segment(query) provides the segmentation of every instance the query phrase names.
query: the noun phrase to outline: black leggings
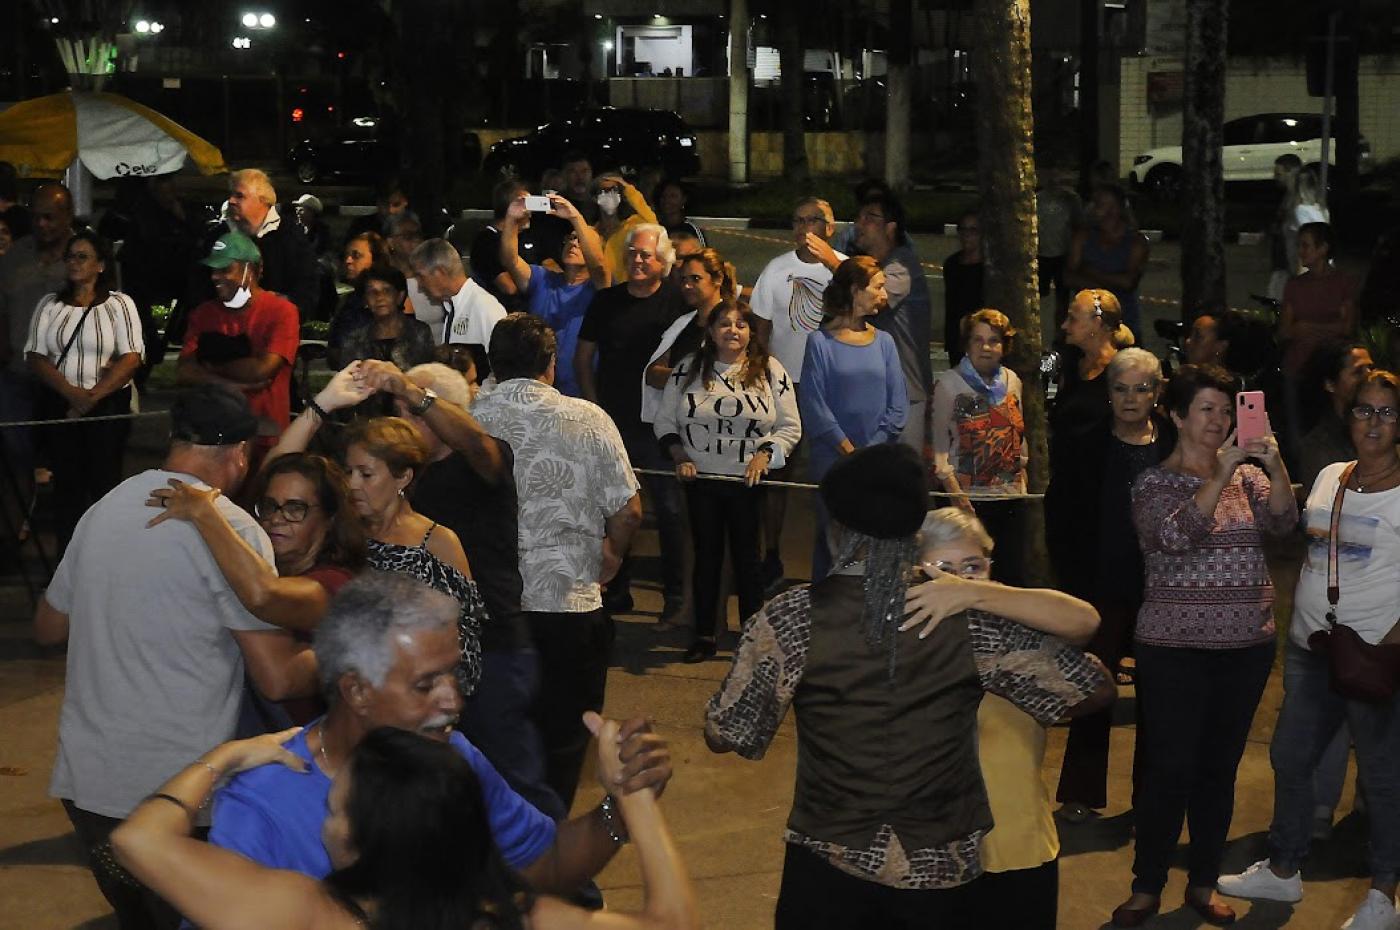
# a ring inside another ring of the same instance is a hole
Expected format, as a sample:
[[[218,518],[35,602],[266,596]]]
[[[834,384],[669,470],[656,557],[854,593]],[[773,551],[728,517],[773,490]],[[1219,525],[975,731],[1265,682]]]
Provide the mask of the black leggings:
[[[720,597],[722,562],[726,540],[730,551],[742,622],[761,608],[763,594],[759,539],[762,516],[763,491],[758,487],[749,488],[740,483],[701,479],[685,484],[694,550],[693,593],[695,635],[699,638],[713,639],[725,626]]]

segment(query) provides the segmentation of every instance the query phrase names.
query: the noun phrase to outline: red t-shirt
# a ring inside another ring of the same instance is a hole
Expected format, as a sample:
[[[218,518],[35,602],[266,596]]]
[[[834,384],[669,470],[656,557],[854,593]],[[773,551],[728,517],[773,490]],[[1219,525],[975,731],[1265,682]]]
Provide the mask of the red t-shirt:
[[[194,309],[189,318],[181,358],[195,356],[200,335],[207,332],[216,332],[231,336],[246,334],[255,355],[276,354],[285,361],[266,388],[245,391],[253,413],[274,423],[280,432],[288,426],[290,419],[290,379],[300,339],[299,314],[294,304],[271,291],[260,291],[242,309],[228,309],[218,300],[207,301]]]

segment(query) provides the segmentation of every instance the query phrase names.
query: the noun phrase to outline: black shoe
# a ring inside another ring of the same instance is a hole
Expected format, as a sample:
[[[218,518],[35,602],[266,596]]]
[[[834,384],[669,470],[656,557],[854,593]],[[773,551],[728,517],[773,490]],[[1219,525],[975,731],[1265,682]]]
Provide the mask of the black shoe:
[[[712,640],[699,639],[692,642],[682,657],[682,661],[688,664],[696,664],[714,657],[717,651],[717,643]]]

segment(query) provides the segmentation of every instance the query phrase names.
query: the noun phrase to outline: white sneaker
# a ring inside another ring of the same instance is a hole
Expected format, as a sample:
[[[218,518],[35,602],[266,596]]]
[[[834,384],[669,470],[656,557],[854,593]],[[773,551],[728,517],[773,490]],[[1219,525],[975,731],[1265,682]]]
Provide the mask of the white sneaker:
[[[1226,895],[1239,898],[1296,903],[1302,899],[1302,886],[1299,872],[1288,878],[1280,878],[1271,871],[1269,859],[1256,862],[1239,875],[1221,876],[1217,883],[1218,891]]]
[[[1341,930],[1400,930],[1400,913],[1397,913],[1394,901],[1378,890],[1371,889],[1352,917],[1342,924]]]

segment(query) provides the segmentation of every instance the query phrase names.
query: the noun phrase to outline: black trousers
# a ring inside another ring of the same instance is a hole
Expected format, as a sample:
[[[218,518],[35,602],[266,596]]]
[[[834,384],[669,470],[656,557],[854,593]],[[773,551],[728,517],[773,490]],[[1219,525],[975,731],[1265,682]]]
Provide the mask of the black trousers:
[[[115,912],[120,930],[175,930],[180,926],[181,916],[170,904],[139,882],[116,862],[109,840],[110,834],[123,821],[79,809],[67,799],[62,801],[66,813],[89,859],[89,865],[100,890]],[[207,828],[198,828],[194,834],[203,840],[207,835]]]
[[[1113,710],[1111,706],[1100,711],[1071,719],[1056,799],[1062,803],[1078,803],[1095,810],[1107,807],[1107,789],[1109,754]],[[1115,671],[1120,660],[1128,654],[1139,605],[1132,603],[1111,603],[1095,602],[1102,621],[1092,640],[1085,646],[1085,650],[1101,659],[1111,673]],[[1142,701],[1140,697],[1134,702],[1137,721],[1133,769],[1133,805],[1137,801],[1143,749],[1147,742],[1142,719]]]
[[[760,533],[764,492],[760,487],[750,488],[738,483],[699,479],[685,485],[694,554],[693,582],[694,624],[697,638],[712,639],[725,628],[723,605],[719,601],[723,557],[726,540],[729,548],[742,621],[758,611],[762,605],[763,589],[760,550]]]
[[[525,612],[526,617],[539,658],[540,686],[533,716],[538,721],[545,754],[545,781],[562,802],[566,813],[571,808],[591,736],[581,720],[585,710],[602,711],[614,634],[613,619],[602,608],[584,613]]]
[[[1010,586],[1024,586],[1026,582],[1024,566],[1024,501],[994,501],[982,500],[974,502],[974,509],[983,526],[994,541],[992,575],[994,580]]]
[[[1275,645],[1272,640],[1255,646],[1231,649],[1190,649],[1137,644],[1137,691],[1142,710],[1146,739],[1142,759],[1142,786],[1136,810],[1136,840],[1133,891],[1159,895],[1166,883],[1168,870],[1185,821],[1189,824],[1188,887],[1215,887],[1233,810],[1236,774],[1255,712],[1272,667]]]
[[[983,926],[967,909],[969,884],[946,889],[924,890],[896,889],[850,875],[836,868],[808,849],[787,843],[784,865],[775,918],[775,930],[854,930],[866,928],[892,930],[959,930]]]
[[[968,913],[976,918],[967,926],[987,930],[1056,930],[1058,899],[1058,858],[1037,867],[993,873],[989,871],[966,886]]]

